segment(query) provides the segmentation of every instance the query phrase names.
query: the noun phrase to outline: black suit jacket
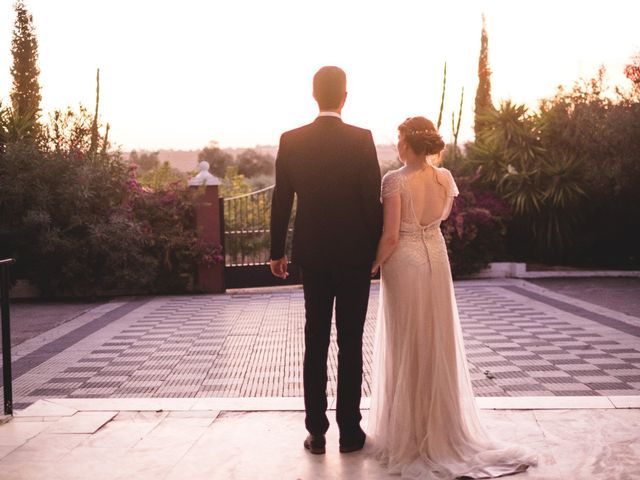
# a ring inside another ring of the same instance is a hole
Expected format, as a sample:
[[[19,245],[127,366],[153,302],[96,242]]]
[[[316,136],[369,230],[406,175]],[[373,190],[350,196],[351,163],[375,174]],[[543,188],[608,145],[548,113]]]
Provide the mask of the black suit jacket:
[[[347,266],[370,266],[374,259],[382,228],[382,209],[380,201],[381,176],[374,143],[370,131],[345,124],[338,117],[323,116],[316,119],[313,123],[285,133],[281,137],[276,162],[276,183],[273,195],[271,217],[271,259],[278,259],[284,257],[289,218],[295,193],[297,197],[297,208],[292,247],[292,262],[304,267]]]

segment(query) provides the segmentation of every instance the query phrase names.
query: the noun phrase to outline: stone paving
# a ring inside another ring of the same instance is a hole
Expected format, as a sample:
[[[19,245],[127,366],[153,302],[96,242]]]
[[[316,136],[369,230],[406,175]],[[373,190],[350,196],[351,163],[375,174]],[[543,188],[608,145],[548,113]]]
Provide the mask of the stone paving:
[[[14,403],[18,410],[42,398],[225,397],[301,397],[304,309],[302,289],[292,288],[232,292],[225,295],[179,296],[119,299],[92,309],[68,322],[22,343],[14,349]],[[521,280],[456,281],[456,293],[475,393],[479,397],[530,396],[606,396],[637,395],[640,390],[640,318],[565,296]],[[365,329],[365,368],[364,395],[370,394],[370,364],[379,290],[374,284]],[[328,394],[335,397],[336,353],[333,341],[330,353]]]
[[[527,281],[558,293],[599,305],[636,317],[640,317],[640,277],[598,277],[598,272],[593,272],[594,276],[585,278],[571,278],[561,277],[537,279],[528,279]]]
[[[11,312],[11,340],[12,346],[16,346],[29,339],[39,335],[44,332],[52,329],[69,320],[81,315],[87,311],[100,305],[103,301],[64,300],[56,301],[35,301],[28,299],[15,299],[11,297],[12,301]]]
[[[143,399],[69,399],[41,400],[21,411],[8,423],[0,426],[0,477],[4,480],[143,480],[238,480],[261,479],[336,480],[390,480],[400,478],[387,472],[373,457],[370,441],[360,452],[345,454],[338,453],[338,432],[334,425],[327,431],[327,455],[311,455],[301,446],[304,435],[304,414],[301,402],[293,406],[288,398],[275,399],[276,403],[255,397],[236,400],[232,406],[225,398]],[[518,445],[538,456],[538,465],[512,478],[526,480],[594,479],[609,480],[627,480],[640,478],[640,397],[547,397],[538,400],[553,401],[553,406],[537,403],[531,397],[481,398],[480,420],[493,439],[510,445]],[[527,401],[527,406],[500,406],[505,401]],[[364,408],[362,425],[367,430],[368,410]]]

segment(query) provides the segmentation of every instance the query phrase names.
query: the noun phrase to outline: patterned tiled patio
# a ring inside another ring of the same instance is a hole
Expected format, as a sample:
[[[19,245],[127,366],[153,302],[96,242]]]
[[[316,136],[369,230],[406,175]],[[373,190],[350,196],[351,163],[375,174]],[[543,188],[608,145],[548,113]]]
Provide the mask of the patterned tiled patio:
[[[14,349],[14,400],[16,408],[22,408],[42,398],[295,397],[302,396],[301,376],[303,345],[304,307],[301,288],[291,288],[232,292],[225,295],[184,296],[122,299],[94,308],[74,319],[23,343]],[[640,319],[558,294],[522,280],[456,281],[456,293],[475,393],[479,396],[606,396],[637,395],[640,390]],[[370,364],[379,289],[374,284],[365,329],[365,396],[370,393]],[[330,378],[327,394],[335,396],[336,352],[332,342],[329,364]]]

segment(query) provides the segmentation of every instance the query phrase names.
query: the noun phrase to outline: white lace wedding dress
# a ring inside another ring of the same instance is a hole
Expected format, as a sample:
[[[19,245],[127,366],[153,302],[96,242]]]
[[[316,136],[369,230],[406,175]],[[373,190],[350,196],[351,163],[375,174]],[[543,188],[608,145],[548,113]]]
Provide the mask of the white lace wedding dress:
[[[449,215],[454,196],[459,192],[449,170],[429,166],[423,170],[411,172],[404,168],[389,173],[383,178],[382,197],[401,195],[400,240],[394,252],[382,266],[378,321],[374,346],[373,385],[368,432],[377,455],[391,472],[413,479],[452,479],[460,477],[483,478],[500,476],[522,471],[536,463],[536,458],[518,447],[499,445],[490,439],[480,423],[468,370],[445,241],[440,230],[440,222]]]

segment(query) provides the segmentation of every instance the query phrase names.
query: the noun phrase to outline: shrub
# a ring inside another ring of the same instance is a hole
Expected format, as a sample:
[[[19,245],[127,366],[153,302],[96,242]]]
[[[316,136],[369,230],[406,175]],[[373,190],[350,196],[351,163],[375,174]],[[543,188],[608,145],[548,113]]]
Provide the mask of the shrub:
[[[211,251],[198,246],[193,203],[196,192],[189,191],[184,180],[169,182],[174,178],[165,166],[160,167],[156,176],[151,179],[155,188],[145,188],[137,181],[135,167],[128,166],[118,151],[109,152],[105,138],[102,149],[92,148],[92,118],[82,107],[78,113],[70,110],[53,114],[40,139],[9,139],[0,153],[0,255],[16,257],[17,261],[14,273],[18,278],[27,278],[38,286],[45,296],[154,292],[182,292],[192,287],[195,267],[199,261],[210,259]]]
[[[450,216],[443,224],[442,230],[447,242],[453,276],[465,275],[476,272],[488,266],[491,261],[502,259],[505,254],[505,241],[506,223],[509,218],[509,210],[505,203],[495,195],[490,192],[480,190],[475,181],[477,177],[467,176],[456,176],[456,182],[461,193],[455,200]]]
[[[637,222],[640,217],[640,191],[637,187],[640,181],[640,99],[637,88],[628,93],[616,88],[615,93],[606,88],[605,73],[602,68],[596,77],[588,81],[577,82],[571,89],[560,89],[555,97],[543,101],[539,114],[544,125],[542,141],[553,151],[567,152],[579,159],[586,197],[579,207],[579,222],[575,230],[574,246],[566,253],[566,260],[573,264],[592,265],[619,268],[631,268],[640,266],[640,229]]]
[[[194,205],[194,197],[199,193],[188,189],[185,182],[180,181],[169,184],[160,190],[143,189],[133,177],[129,182],[130,198],[124,208],[129,212],[130,218],[138,224],[148,239],[145,253],[158,262],[155,278],[150,290],[156,292],[178,292],[187,290],[192,283],[196,264],[203,254],[198,249]]]

